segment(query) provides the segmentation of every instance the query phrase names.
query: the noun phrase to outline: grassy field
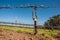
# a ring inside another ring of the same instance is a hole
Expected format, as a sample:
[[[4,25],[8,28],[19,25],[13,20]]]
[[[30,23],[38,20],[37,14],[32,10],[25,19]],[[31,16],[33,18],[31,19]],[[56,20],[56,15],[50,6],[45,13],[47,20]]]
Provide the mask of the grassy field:
[[[27,33],[25,32],[33,34],[34,33],[34,29],[32,28],[25,28],[21,27],[23,28],[18,27],[14,27],[8,26],[0,26],[0,30],[4,30],[15,31],[19,32],[23,32]],[[44,33],[50,35],[60,35],[60,30],[55,30],[51,31],[53,30],[43,29],[38,29],[38,34],[40,34]]]
[[[28,33],[33,34],[34,33],[34,29],[32,28],[23,28],[17,27],[5,26],[0,26],[0,30],[4,30],[15,31],[19,33],[21,32],[24,33]],[[38,33],[36,34],[40,34],[38,35],[44,34],[45,37],[51,37],[51,38],[55,35],[59,35],[60,37],[60,30],[55,30],[51,31],[53,30],[43,29],[38,29]]]

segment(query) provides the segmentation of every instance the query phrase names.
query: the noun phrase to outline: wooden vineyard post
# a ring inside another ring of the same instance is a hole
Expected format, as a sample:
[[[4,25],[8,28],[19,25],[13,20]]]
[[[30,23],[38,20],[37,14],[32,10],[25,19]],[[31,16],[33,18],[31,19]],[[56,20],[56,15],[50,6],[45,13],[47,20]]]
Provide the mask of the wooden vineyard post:
[[[34,28],[35,30],[34,35],[38,34],[37,33],[37,20],[35,18],[34,23]]]
[[[36,8],[34,8],[32,12],[32,16],[34,23],[34,35],[38,34],[37,33],[37,17],[36,12]]]

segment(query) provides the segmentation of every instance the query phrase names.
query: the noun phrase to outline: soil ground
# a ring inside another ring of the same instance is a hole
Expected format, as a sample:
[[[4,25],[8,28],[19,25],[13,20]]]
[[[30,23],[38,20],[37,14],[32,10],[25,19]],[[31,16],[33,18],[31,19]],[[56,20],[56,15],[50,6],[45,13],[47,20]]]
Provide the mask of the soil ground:
[[[41,40],[44,38],[41,37],[39,38],[38,36],[34,36],[30,34],[26,33],[17,33],[16,31],[12,31],[0,30],[0,40],[39,40],[41,38]]]
[[[10,31],[4,30],[0,30],[0,40],[47,40],[49,39],[42,37],[44,36],[38,35],[34,35],[27,33],[19,33],[15,31]],[[51,39],[50,38],[50,40],[51,40]]]

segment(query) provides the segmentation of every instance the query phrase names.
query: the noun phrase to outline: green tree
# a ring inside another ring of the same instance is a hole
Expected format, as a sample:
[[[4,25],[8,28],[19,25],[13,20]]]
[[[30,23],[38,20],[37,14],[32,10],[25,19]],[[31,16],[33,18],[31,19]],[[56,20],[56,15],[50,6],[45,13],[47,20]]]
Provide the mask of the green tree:
[[[53,27],[60,26],[60,14],[58,15],[57,15],[50,17],[50,19],[45,22],[44,25],[44,26],[49,27]]]

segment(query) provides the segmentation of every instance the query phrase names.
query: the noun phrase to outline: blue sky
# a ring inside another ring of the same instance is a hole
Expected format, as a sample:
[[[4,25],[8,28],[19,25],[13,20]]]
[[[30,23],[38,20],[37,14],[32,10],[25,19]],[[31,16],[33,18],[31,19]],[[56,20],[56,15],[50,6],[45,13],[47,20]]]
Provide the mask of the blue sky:
[[[18,21],[19,23],[23,23],[26,24],[24,23],[29,24],[33,24],[32,15],[32,8],[17,8],[13,9],[15,8],[11,9],[10,8],[8,9],[0,9],[0,21],[13,22],[15,22],[17,16],[18,17]],[[9,5],[13,6],[16,5],[14,6],[24,5],[28,5],[28,4],[40,6],[42,4],[44,4],[46,6],[60,6],[60,0],[0,0],[0,6],[3,5]],[[46,21],[51,17],[55,15],[60,14],[60,8],[39,8],[38,10],[37,8],[38,21],[38,22],[39,25],[43,25],[45,21]]]

